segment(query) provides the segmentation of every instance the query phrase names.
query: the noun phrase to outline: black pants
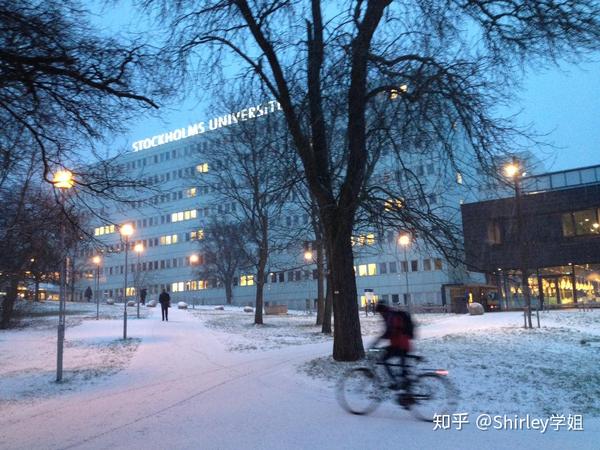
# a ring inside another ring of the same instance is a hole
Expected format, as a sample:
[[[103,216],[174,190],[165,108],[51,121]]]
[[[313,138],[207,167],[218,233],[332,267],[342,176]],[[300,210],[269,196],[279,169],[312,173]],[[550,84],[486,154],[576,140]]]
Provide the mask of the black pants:
[[[168,306],[166,305],[161,305],[162,318],[163,322],[164,320],[168,321]]]
[[[383,359],[383,361],[389,364],[397,364],[398,360],[400,365],[399,370],[397,366],[392,366],[386,365],[385,367],[388,374],[393,381],[399,384],[408,382],[408,371],[406,363],[407,356],[407,352],[397,348],[387,347]]]

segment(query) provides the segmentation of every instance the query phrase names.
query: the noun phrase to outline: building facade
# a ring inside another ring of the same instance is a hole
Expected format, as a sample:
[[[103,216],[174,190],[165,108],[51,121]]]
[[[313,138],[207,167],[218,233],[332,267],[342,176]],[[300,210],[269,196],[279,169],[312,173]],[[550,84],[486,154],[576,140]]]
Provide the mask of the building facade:
[[[199,243],[204,237],[204,229],[212,217],[235,212],[236,203],[219,201],[215,187],[209,182],[211,170],[219,170],[205,157],[214,147],[227,144],[219,140],[218,129],[232,124],[231,117],[224,116],[219,120],[199,123],[191,130],[182,129],[135,142],[134,151],[124,154],[119,161],[121,170],[160,189],[153,193],[133,193],[133,203],[115,205],[99,212],[99,216],[109,218],[104,222],[95,222],[92,226],[94,236],[103,243],[99,273],[101,298],[135,297],[136,289],[146,288],[149,298],[157,297],[162,289],[170,292],[174,301],[182,300],[194,304],[222,304],[225,300],[225,289],[214,281],[201,279],[198,274],[204,261]],[[438,305],[449,304],[452,296],[465,295],[464,285],[485,285],[485,278],[479,273],[466,270],[464,266],[450,264],[438,253],[417,240],[404,247],[398,244],[399,231],[392,230],[382,233],[361,230],[354,238],[356,280],[361,304],[370,299],[381,299],[395,304]],[[297,246],[291,248],[285,257],[274,258],[269,263],[265,289],[265,301],[295,309],[314,307],[317,291],[314,265],[304,259],[303,242],[312,240],[309,216],[300,208],[290,207],[284,222],[289,226],[300,230]],[[442,212],[448,221],[460,224],[460,205],[475,194],[464,182],[463,175],[440,161],[416,155],[402,162],[402,168],[394,167],[393,158],[387,165],[390,170],[381,175],[400,179],[408,173],[419,181],[420,189],[427,193],[423,203]],[[100,251],[91,248],[80,250],[76,261],[79,276],[77,286],[80,298],[88,285],[93,288],[96,266],[91,260]],[[254,273],[250,269],[241,271],[235,278],[233,297],[235,305],[254,304],[255,292]],[[134,230],[126,253],[124,239],[119,232],[119,224],[132,223]],[[137,243],[141,251],[134,251]]]
[[[522,303],[520,269],[524,265],[530,272],[529,285],[533,295],[542,303],[552,306],[572,306],[578,302],[600,299],[600,165],[525,177],[521,181],[521,192],[519,196],[462,205],[463,226],[465,241],[466,261],[470,268],[485,273],[490,283],[497,285],[506,307],[519,307]]]

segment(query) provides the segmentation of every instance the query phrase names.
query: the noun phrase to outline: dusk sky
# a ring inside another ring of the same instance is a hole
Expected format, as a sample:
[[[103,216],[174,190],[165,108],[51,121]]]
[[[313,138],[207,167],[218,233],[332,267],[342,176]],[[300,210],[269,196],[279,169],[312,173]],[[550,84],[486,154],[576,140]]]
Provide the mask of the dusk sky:
[[[547,135],[544,140],[555,147],[541,149],[536,151],[545,162],[547,170],[559,170],[577,167],[600,164],[600,55],[595,55],[596,62],[589,62],[578,65],[564,64],[559,68],[551,68],[528,74],[521,92],[516,95],[513,111],[521,111],[521,124],[532,124],[535,131]],[[230,111],[204,111],[209,99],[195,99],[191,98],[186,103],[169,105],[159,112],[159,118],[143,117],[131,123],[130,133],[117,139],[118,144],[129,149],[132,142],[201,120],[205,120]],[[148,27],[139,14],[127,6],[126,2],[111,5],[108,13],[104,10],[97,10],[98,16],[94,22],[101,27],[110,30],[131,30],[139,33],[144,28]]]

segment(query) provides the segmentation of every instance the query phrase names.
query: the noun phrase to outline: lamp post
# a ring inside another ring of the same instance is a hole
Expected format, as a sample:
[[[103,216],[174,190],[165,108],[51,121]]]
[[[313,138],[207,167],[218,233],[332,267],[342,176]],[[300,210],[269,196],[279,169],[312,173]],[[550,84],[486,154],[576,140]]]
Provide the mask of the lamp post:
[[[524,174],[521,168],[517,162],[514,160],[504,167],[504,173],[507,178],[512,180],[514,186],[515,194],[516,223],[517,238],[519,245],[519,257],[520,261],[522,290],[525,302],[525,309],[527,317],[526,327],[532,328],[531,309],[531,298],[529,286],[529,270],[527,266],[528,256],[528,248],[526,239],[524,238],[523,231],[521,204],[521,194],[520,179]]]
[[[92,258],[92,262],[96,265],[95,288],[96,303],[97,309],[97,320],[99,320],[99,304],[100,300],[99,291],[99,273],[101,261],[101,257],[97,255]]]
[[[410,243],[410,236],[407,234],[403,234],[398,238],[398,242],[403,248],[405,265],[406,267],[405,275],[406,291],[406,305],[409,312],[411,311],[411,302],[409,288],[408,272],[409,268],[407,254],[407,248]]]
[[[125,258],[124,281],[124,288],[123,292],[124,302],[124,311],[123,334],[123,340],[127,339],[127,285],[128,263],[129,238],[133,233],[133,227],[130,223],[126,223],[120,227],[120,235],[124,238],[125,248]]]
[[[136,288],[137,311],[137,318],[140,319],[140,267],[141,269],[140,262],[140,258],[141,254],[144,250],[143,244],[139,243],[134,246],[134,250],[137,254],[137,262],[136,273],[135,280],[136,278],[136,283],[135,290]]]
[[[200,260],[200,259],[198,254],[191,254],[189,258],[190,265],[193,266],[197,264]],[[196,298],[194,295],[192,298],[192,308],[195,309],[195,306]],[[192,268],[192,272],[195,273],[193,269]]]
[[[312,313],[311,310],[310,286],[310,272],[309,270],[309,275],[307,279],[307,303],[306,307],[308,312]],[[312,264],[314,263],[313,254],[311,250],[306,250],[304,253],[304,259],[307,264]]]
[[[61,256],[60,267],[60,280],[59,303],[59,319],[58,328],[57,351],[57,365],[56,382],[62,381],[63,363],[63,356],[65,329],[66,295],[66,260],[65,237],[65,222],[61,220],[60,229],[60,249],[65,253]],[[72,173],[67,170],[61,170],[54,174],[52,182],[55,188],[59,189],[61,205],[64,209],[64,204],[65,200],[64,196],[67,190],[73,187],[74,183]]]

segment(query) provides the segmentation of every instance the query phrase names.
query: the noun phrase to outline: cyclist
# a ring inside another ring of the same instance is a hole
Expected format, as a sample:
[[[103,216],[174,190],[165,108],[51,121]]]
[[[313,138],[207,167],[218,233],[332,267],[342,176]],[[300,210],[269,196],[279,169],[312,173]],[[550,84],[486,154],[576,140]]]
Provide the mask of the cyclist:
[[[375,310],[381,314],[385,324],[385,331],[373,344],[374,347],[383,339],[389,340],[389,345],[385,349],[386,352],[382,360],[385,364],[385,367],[393,383],[390,387],[393,389],[403,389],[409,394],[410,385],[406,363],[406,358],[411,349],[411,341],[414,336],[414,328],[410,313],[396,308],[392,308],[383,302],[378,302]],[[400,379],[393,373],[389,362],[395,358],[400,358],[401,374]],[[399,397],[399,403],[410,401],[410,395]]]

